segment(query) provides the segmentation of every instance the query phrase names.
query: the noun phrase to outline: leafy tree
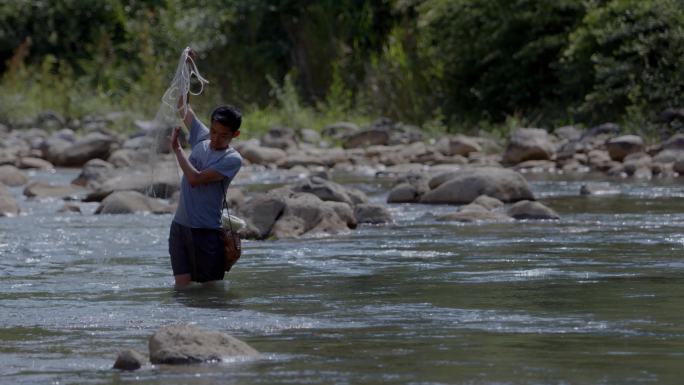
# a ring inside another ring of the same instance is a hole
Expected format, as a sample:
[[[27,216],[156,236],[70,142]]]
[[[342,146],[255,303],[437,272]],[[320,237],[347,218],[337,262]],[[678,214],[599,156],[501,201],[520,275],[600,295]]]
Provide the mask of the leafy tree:
[[[590,121],[618,120],[622,118],[642,119],[660,112],[667,107],[681,107],[684,89],[684,3],[678,0],[643,1],[639,0],[611,0],[592,3],[580,26],[572,33],[569,45],[564,53],[564,71],[568,76],[568,83],[579,96],[576,111]]]

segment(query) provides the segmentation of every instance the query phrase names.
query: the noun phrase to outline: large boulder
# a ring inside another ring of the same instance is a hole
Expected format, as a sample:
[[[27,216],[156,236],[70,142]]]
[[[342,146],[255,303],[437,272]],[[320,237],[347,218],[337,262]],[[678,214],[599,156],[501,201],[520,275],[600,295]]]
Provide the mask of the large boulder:
[[[387,208],[380,204],[368,203],[360,204],[355,207],[354,212],[356,219],[358,223],[362,223],[377,224],[388,223],[392,221],[392,216]]]
[[[13,197],[10,191],[4,184],[0,183],[0,217],[10,216],[14,216],[20,214],[20,208],[16,201]]]
[[[11,165],[4,165],[0,167],[0,183],[12,187],[21,186],[27,183],[28,179],[26,175],[20,170],[16,167]]]
[[[151,364],[186,364],[206,362],[218,362],[239,359],[257,359],[260,355],[256,350],[245,343],[227,334],[216,331],[203,330],[191,325],[172,325],[161,328],[149,339],[149,353]]]
[[[265,193],[256,195],[244,205],[240,212],[246,220],[250,229],[253,238],[264,239],[268,237],[271,233],[273,226],[282,213],[285,208],[285,201],[284,197],[271,193]]]
[[[512,133],[509,139],[509,143],[503,155],[503,162],[507,164],[516,164],[528,160],[552,160],[555,155],[555,146],[546,130],[533,128],[519,128]]]
[[[155,214],[165,214],[173,212],[173,208],[169,205],[161,200],[146,196],[136,191],[117,191],[106,197],[100,204],[94,214],[128,214],[142,212],[147,212]]]
[[[80,186],[72,185],[56,185],[40,181],[36,181],[28,184],[24,189],[23,193],[25,197],[40,199],[48,198],[65,199],[78,199],[88,193],[88,190]]]
[[[608,151],[610,158],[615,161],[622,161],[627,155],[644,151],[644,142],[642,138],[636,135],[625,135],[617,137],[611,139],[606,142],[606,147]]]
[[[558,214],[555,211],[539,202],[533,201],[520,201],[511,206],[507,211],[508,215],[516,219],[553,219],[555,220],[560,218]]]
[[[336,139],[344,137],[359,131],[359,127],[355,124],[350,122],[336,122],[325,127],[322,132],[322,136],[330,137]]]
[[[421,203],[440,204],[466,204],[471,202],[481,195],[487,195],[505,202],[514,202],[522,200],[534,200],[534,196],[527,182],[519,173],[507,169],[492,167],[474,167],[438,175],[431,179],[429,183],[431,190],[421,197]]]
[[[314,195],[307,193],[298,193],[294,192],[285,198],[285,208],[282,215],[274,224],[271,235],[277,238],[292,238],[307,234],[315,234],[320,233],[333,234],[348,230],[347,222],[338,215],[336,210]]]
[[[75,142],[61,149],[55,153],[51,153],[48,161],[58,166],[71,167],[79,167],[84,165],[88,160],[96,158],[107,159],[118,144],[117,138],[97,132],[93,132],[79,139]]]

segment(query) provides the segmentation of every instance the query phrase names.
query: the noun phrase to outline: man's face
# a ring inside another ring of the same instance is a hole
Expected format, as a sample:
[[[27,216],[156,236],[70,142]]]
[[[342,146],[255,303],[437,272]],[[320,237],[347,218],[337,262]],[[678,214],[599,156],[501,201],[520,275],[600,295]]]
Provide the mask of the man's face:
[[[235,132],[232,131],[226,126],[217,121],[212,121],[210,128],[210,147],[214,150],[220,150],[224,149],[228,147],[233,138],[239,136],[239,130]]]

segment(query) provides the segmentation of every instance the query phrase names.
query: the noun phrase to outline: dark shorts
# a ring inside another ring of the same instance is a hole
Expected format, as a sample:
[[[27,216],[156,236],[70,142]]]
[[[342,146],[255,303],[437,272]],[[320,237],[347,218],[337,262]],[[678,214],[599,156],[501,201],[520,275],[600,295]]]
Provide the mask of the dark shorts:
[[[223,244],[220,234],[220,230],[210,229],[200,229],[190,228],[172,221],[169,238],[169,250],[173,273],[174,275],[191,274],[191,281],[202,282],[223,280],[225,272],[225,262]]]

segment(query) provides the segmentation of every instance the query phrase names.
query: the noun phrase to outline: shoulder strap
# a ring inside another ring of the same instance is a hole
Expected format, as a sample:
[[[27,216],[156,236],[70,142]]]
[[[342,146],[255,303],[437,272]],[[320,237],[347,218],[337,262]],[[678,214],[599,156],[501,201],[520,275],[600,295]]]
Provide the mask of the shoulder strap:
[[[229,207],[227,201],[227,190],[225,187],[224,182],[225,178],[221,180],[221,182],[222,188],[224,192],[223,207],[221,211],[222,212],[224,208],[228,213],[229,217],[229,220],[228,220],[231,233],[233,232],[232,226],[232,222],[230,219],[230,212]]]

